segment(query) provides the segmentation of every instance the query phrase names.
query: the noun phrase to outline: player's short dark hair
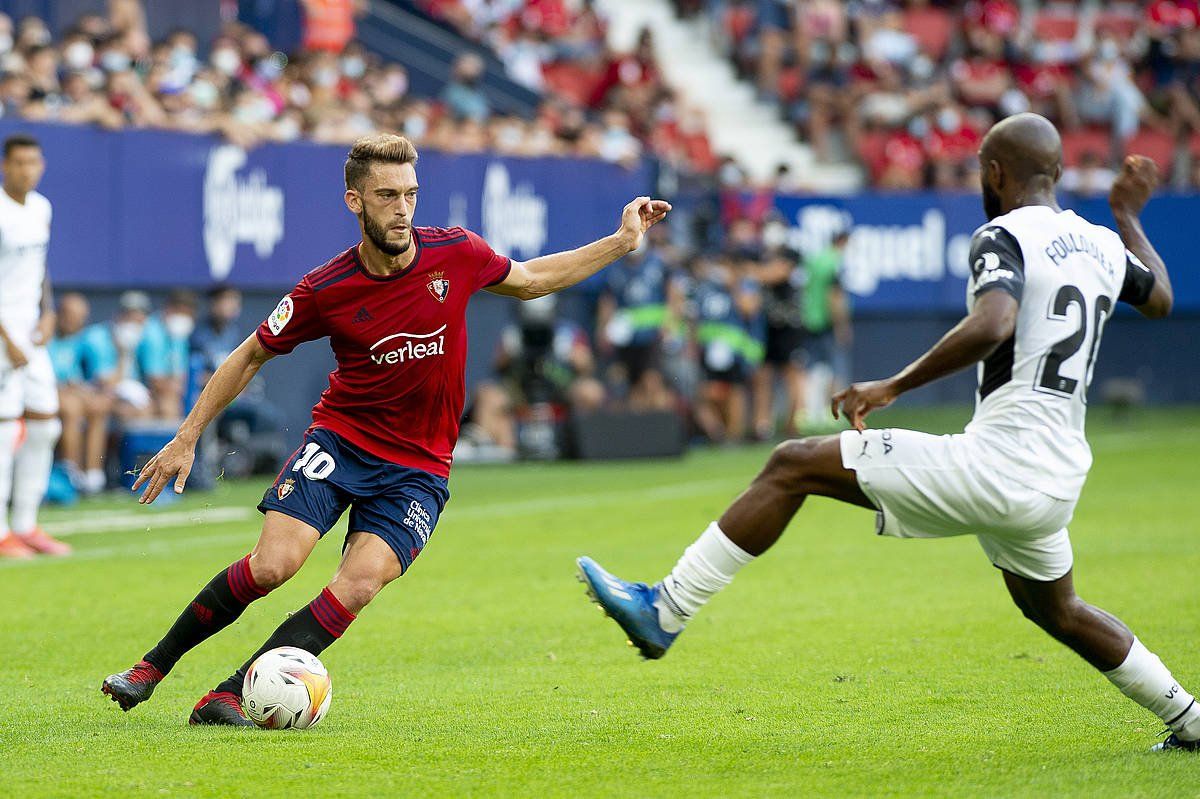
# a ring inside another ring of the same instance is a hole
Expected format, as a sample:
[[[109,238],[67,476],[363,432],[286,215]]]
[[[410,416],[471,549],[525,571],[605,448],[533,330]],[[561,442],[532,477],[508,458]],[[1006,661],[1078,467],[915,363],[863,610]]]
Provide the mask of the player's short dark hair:
[[[38,140],[32,136],[27,134],[15,134],[5,139],[3,146],[3,156],[6,160],[13,150],[24,147],[31,147],[40,149],[40,144]]]
[[[350,150],[344,166],[346,188],[359,188],[373,163],[415,164],[418,157],[417,150],[410,140],[403,136],[386,133],[378,133],[358,138]]]

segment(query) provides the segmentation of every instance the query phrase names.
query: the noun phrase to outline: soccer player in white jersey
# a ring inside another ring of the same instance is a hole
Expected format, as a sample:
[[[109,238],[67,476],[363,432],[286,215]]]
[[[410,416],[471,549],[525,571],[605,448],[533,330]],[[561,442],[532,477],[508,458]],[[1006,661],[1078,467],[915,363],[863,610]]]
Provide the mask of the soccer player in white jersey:
[[[590,595],[618,622],[646,658],[660,658],[704,603],[777,540],[808,495],[826,496],[877,511],[877,532],[908,539],[976,535],[1022,613],[1103,673],[1121,692],[1160,717],[1172,733],[1155,748],[1200,751],[1200,707],[1160,661],[1114,616],[1082,601],[1073,590],[1072,555],[1067,529],[1092,459],[1084,433],[1085,397],[1103,328],[1117,301],[1127,302],[1152,319],[1168,315],[1174,298],[1166,269],[1137,219],[1158,181],[1153,161],[1136,155],[1128,158],[1109,195],[1119,234],[1059,208],[1054,190],[1061,173],[1061,140],[1052,124],[1038,115],[1020,114],[996,124],[985,137],[980,152],[984,207],[989,221],[973,235],[967,316],[929,351],[891,378],[854,385],[836,395],[833,404],[855,427],[837,436],[793,440],[780,445],[748,489],[686,550],[672,571],[654,586],[620,580],[586,557],[577,561]],[[900,394],[978,363],[979,387],[975,416],[962,435],[936,436],[905,430],[866,430],[866,415],[893,402]]]
[[[46,168],[39,142],[26,135],[9,136],[3,146],[3,181],[0,196],[0,537],[0,558],[32,558],[35,554],[66,555],[71,547],[46,535],[37,525],[37,511],[46,490],[61,425],[58,416],[58,394],[52,365],[45,346],[52,334],[54,323],[46,264],[52,205],[35,190]]]

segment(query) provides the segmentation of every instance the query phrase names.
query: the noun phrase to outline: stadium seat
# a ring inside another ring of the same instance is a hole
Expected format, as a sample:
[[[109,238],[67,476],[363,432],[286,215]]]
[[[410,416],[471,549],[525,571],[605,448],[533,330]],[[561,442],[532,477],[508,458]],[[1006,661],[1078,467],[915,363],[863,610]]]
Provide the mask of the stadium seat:
[[[1125,154],[1140,154],[1148,157],[1155,161],[1164,177],[1170,172],[1175,152],[1175,140],[1171,135],[1160,130],[1142,127],[1135,136],[1126,143]]]

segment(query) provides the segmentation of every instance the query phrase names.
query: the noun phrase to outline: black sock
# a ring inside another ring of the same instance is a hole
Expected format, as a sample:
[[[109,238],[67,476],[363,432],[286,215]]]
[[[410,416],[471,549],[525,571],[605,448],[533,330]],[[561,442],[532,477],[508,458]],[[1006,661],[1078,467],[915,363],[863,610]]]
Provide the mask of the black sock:
[[[232,693],[241,697],[244,678],[250,667],[261,654],[279,647],[288,646],[302,649],[314,655],[318,655],[342,635],[356,616],[345,609],[329,589],[325,588],[313,601],[290,616],[279,626],[259,650],[232,675],[217,686],[214,691]]]
[[[237,619],[249,603],[268,593],[255,583],[249,567],[249,554],[216,575],[181,614],[160,642],[143,658],[165,675],[169,672],[184,654]]]

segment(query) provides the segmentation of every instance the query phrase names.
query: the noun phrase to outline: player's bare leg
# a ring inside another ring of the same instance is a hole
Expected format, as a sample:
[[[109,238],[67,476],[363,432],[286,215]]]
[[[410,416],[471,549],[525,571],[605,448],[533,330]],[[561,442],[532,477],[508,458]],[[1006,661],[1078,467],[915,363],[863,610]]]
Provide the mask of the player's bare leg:
[[[1147,649],[1121,620],[1109,613],[1085,602],[1075,593],[1072,572],[1050,582],[1033,581],[1003,570],[1005,583],[1015,603],[1025,616],[1104,674],[1123,694],[1157,715],[1173,732],[1161,748],[1200,751],[1200,707],[1193,696],[1182,688],[1158,657]]]
[[[288,617],[256,652],[236,671],[202,699],[193,711],[190,724],[218,724],[242,726],[243,717],[238,704],[245,676],[253,662],[264,652],[283,646],[297,647],[317,656],[342,635],[359,612],[390,582],[402,575],[403,567],[393,550],[382,538],[368,532],[355,532],[350,535],[340,564],[332,580],[313,601]],[[238,719],[230,713],[236,707]]]
[[[259,540],[251,553],[219,572],[186,607],[161,641],[130,669],[104,679],[102,690],[126,711],[149,698],[156,686],[186,652],[234,622],[249,604],[290,579],[305,561],[319,539],[318,531],[310,525],[276,511],[267,511]]]
[[[773,546],[809,495],[824,496],[874,510],[874,506],[859,487],[855,473],[843,467],[838,435],[791,440],[777,446],[756,479],[684,553],[672,571],[655,586],[622,581],[604,571],[590,557],[577,560],[581,576],[594,600],[623,627],[633,645],[647,658],[660,658],[693,615],[716,593],[730,583],[739,569]]]

